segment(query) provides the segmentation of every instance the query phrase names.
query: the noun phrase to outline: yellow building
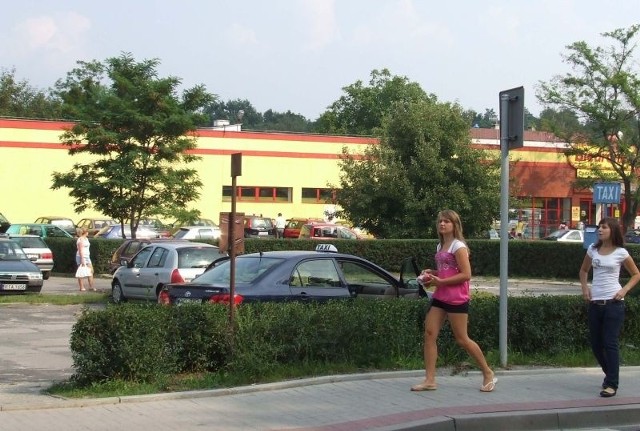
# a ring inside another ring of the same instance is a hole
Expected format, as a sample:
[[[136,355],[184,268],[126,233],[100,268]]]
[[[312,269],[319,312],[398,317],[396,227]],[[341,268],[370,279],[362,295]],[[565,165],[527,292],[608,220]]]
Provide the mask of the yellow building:
[[[202,158],[190,166],[198,170],[200,178],[204,185],[199,199],[192,206],[201,211],[202,217],[218,221],[220,212],[230,212],[231,188],[231,153],[242,153],[242,175],[236,180],[239,191],[236,211],[248,214],[260,214],[274,218],[280,212],[286,217],[323,217],[325,210],[331,210],[334,206],[325,204],[332,194],[329,184],[337,184],[339,177],[338,159],[344,146],[352,153],[362,153],[365,147],[375,142],[369,138],[301,134],[269,133],[200,129],[198,133],[198,148],[193,152]],[[104,216],[94,211],[75,214],[68,189],[51,190],[52,173],[69,171],[75,163],[87,163],[92,159],[86,155],[68,156],[68,148],[60,143],[61,132],[72,125],[65,122],[0,119],[0,158],[2,162],[0,181],[4,185],[1,211],[12,223],[32,222],[39,216],[52,215],[69,217],[76,221],[82,218]]]
[[[190,166],[196,168],[204,185],[199,199],[192,204],[204,217],[218,221],[220,212],[229,212],[231,204],[231,153],[242,153],[242,174],[238,179],[237,212],[275,218],[279,212],[286,217],[322,218],[333,209],[331,184],[338,185],[340,173],[338,161],[344,146],[353,154],[362,154],[367,146],[378,143],[372,138],[303,134],[239,131],[235,129],[199,129],[196,153],[202,159]],[[68,156],[68,148],[60,143],[60,134],[72,124],[64,122],[0,119],[0,179],[3,185],[1,212],[12,222],[31,222],[40,216],[65,216],[77,221],[82,218],[104,216],[93,211],[75,215],[68,189],[51,190],[53,172],[69,171],[75,163],[86,163],[91,160],[89,155]],[[512,188],[525,205],[512,215],[527,228],[527,238],[537,238],[547,235],[565,221],[572,227],[596,223],[602,212],[592,201],[592,190],[576,189],[573,184],[583,165],[564,156],[565,144],[549,133],[526,131],[524,148],[510,151]],[[472,129],[470,133],[472,147],[499,153],[499,131],[495,129]],[[618,214],[619,207],[611,206],[609,215]]]

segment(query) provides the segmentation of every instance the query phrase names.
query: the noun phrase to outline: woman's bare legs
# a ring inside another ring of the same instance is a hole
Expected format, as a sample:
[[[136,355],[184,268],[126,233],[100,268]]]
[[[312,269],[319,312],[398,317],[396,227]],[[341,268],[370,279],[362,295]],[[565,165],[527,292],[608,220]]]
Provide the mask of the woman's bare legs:
[[[494,377],[494,373],[488,365],[482,351],[475,341],[469,338],[467,331],[468,321],[468,314],[464,313],[449,313],[448,318],[456,341],[461,347],[467,351],[469,355],[473,358],[482,371],[483,377],[483,387],[486,387],[493,382]]]
[[[90,289],[94,291],[98,290],[94,287],[94,285],[93,268],[91,264],[87,264],[87,265],[90,270],[90,275],[87,277]]]
[[[436,366],[438,353],[437,346],[437,338],[446,318],[446,313],[443,309],[436,307],[430,307],[425,320],[424,345],[425,380],[420,384],[413,386],[412,390],[431,390],[437,388],[435,379],[436,373]]]
[[[80,291],[84,291],[86,290],[83,283],[83,278],[79,277],[77,279]]]

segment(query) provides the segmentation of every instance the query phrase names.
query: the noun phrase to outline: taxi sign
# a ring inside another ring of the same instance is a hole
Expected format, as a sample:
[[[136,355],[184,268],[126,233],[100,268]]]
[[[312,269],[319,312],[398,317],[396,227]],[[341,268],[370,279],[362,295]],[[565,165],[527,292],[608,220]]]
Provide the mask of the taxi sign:
[[[332,244],[318,244],[315,249],[315,251],[322,252],[332,252],[337,253],[338,251],[336,247]]]

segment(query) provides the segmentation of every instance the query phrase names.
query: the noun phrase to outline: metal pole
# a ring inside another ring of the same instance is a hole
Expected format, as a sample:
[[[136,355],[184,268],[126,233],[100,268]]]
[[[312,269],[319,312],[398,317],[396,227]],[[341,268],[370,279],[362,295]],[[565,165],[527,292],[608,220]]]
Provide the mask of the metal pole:
[[[229,245],[230,267],[230,287],[229,291],[230,295],[229,310],[229,321],[231,330],[233,331],[234,315],[235,306],[234,302],[235,294],[235,262],[236,252],[234,231],[236,215],[236,193],[237,179],[236,175],[232,175],[232,187],[231,210],[229,218]]]
[[[508,234],[509,214],[509,139],[508,132],[509,98],[509,94],[501,94],[500,101],[500,137],[501,159],[501,171],[500,226],[500,296],[499,319],[499,339],[500,361],[503,367],[507,367],[507,299],[508,277],[508,244],[509,238]]]

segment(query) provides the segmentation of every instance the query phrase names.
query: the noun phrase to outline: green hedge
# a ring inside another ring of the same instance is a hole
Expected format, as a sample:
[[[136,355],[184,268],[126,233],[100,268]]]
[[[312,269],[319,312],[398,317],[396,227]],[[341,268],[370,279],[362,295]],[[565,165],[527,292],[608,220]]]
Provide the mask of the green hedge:
[[[88,384],[114,379],[143,382],[178,373],[201,372],[232,372],[256,379],[272,368],[292,363],[349,363],[364,369],[395,369],[410,361],[422,361],[423,323],[428,304],[425,300],[398,299],[385,301],[333,301],[323,304],[281,303],[246,304],[236,308],[234,328],[228,325],[228,308],[218,305],[189,305],[177,307],[162,307],[152,304],[126,304],[99,310],[86,309],[73,327],[71,342],[76,381]],[[544,296],[540,297],[511,297],[508,301],[508,351],[532,355],[541,352],[556,353],[582,351],[588,346],[586,306],[579,296]],[[499,350],[499,298],[491,296],[473,298],[469,318],[469,334],[486,352]],[[445,325],[439,339],[440,365],[453,365],[470,359],[455,343],[449,326]],[[640,301],[636,298],[628,298],[625,324],[620,343],[635,345],[640,337]]]
[[[581,243],[563,243],[548,241],[526,241],[514,240],[509,242],[509,276],[514,277],[577,279],[579,268],[586,253]],[[403,259],[410,256],[415,256],[420,266],[434,267],[434,256],[437,240],[366,240],[358,241],[338,240],[333,242],[340,252],[357,255],[376,263],[389,271],[399,272]],[[484,276],[499,276],[500,260],[500,242],[493,240],[469,240],[473,275]],[[58,238],[46,238],[47,242],[54,254],[55,261],[54,272],[70,274],[75,273],[75,240]],[[275,250],[311,250],[317,245],[317,241],[292,239],[275,240],[245,239],[245,253]],[[122,244],[122,240],[91,239],[91,256],[96,273],[108,273],[109,262],[114,251]],[[636,262],[640,264],[640,245],[630,244],[626,246]]]

